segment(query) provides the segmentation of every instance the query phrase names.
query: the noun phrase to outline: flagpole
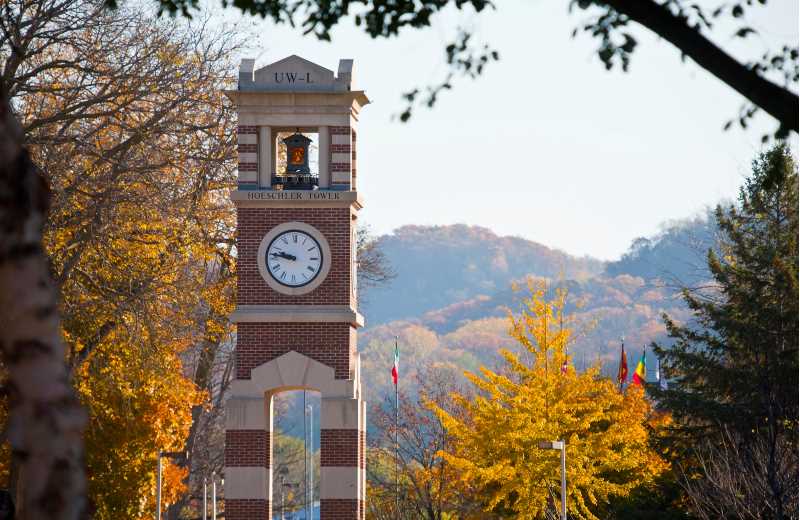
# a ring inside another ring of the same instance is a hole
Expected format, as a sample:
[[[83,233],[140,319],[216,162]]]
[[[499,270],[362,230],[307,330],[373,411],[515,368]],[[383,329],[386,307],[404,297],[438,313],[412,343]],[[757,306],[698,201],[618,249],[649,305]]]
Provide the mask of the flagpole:
[[[395,477],[396,507],[396,519],[400,520],[400,506],[399,483],[399,368],[398,370],[398,375],[395,379]],[[395,338],[395,363],[398,355],[398,351],[397,336]]]

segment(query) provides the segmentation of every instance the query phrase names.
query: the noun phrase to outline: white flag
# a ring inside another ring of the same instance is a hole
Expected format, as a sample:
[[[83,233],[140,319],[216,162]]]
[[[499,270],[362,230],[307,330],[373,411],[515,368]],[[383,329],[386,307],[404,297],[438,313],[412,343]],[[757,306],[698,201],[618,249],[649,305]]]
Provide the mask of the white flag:
[[[668,387],[666,379],[661,377],[660,366],[660,362],[658,358],[656,358],[655,373],[656,378],[659,383],[660,390],[667,390]]]

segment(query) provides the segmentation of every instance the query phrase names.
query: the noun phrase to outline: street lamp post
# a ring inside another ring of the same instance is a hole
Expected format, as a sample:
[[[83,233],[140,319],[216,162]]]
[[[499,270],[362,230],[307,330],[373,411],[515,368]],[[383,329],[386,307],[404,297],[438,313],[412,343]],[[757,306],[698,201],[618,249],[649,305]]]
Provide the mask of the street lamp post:
[[[162,463],[161,458],[163,453],[159,451],[157,458],[156,493],[156,506],[157,510],[155,520],[161,520],[161,513],[162,509],[161,505],[162,475]]]
[[[567,520],[566,505],[566,466],[565,447],[565,443],[562,439],[561,441],[543,441],[538,444],[540,449],[560,450],[561,474],[561,520]]]
[[[208,478],[204,477],[203,482],[203,492],[202,509],[203,511],[202,516],[202,520],[207,520],[207,479]]]
[[[162,504],[161,506],[162,492],[162,457],[167,457],[173,459],[188,459],[188,452],[175,452],[159,451],[157,455],[156,496],[156,510],[157,508],[155,519],[157,520],[161,520]]]
[[[212,472],[212,520],[217,520],[217,508],[216,477],[215,472]]]
[[[307,428],[307,435],[305,443],[307,453],[305,461],[306,467],[305,483],[306,499],[306,520],[313,520],[313,459],[313,409],[311,404],[308,404],[305,411]]]

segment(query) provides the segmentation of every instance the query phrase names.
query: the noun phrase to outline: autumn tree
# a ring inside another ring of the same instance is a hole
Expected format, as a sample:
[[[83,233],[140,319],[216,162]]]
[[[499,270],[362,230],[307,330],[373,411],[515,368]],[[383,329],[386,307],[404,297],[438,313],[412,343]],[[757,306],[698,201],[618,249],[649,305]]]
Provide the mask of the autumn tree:
[[[716,208],[716,223],[720,232],[719,252],[708,250],[708,267],[713,280],[701,288],[685,288],[682,295],[693,316],[683,323],[664,316],[670,341],[655,346],[671,385],[667,391],[653,390],[660,403],[674,414],[675,449],[681,446],[689,458],[686,470],[692,481],[705,478],[708,497],[695,503],[718,508],[725,495],[712,492],[712,481],[720,480],[724,464],[739,468],[740,475],[729,474],[729,479],[746,475],[751,483],[767,482],[761,502],[767,518],[797,518],[798,352],[798,176],[796,163],[786,146],[776,146],[753,161],[753,173],[744,183],[737,203]],[[694,481],[689,490],[696,496],[701,484]],[[702,465],[710,457],[727,459]],[[698,466],[691,459],[697,456]]]
[[[370,416],[376,433],[368,438],[370,452],[367,469],[368,485],[371,497],[367,505],[368,518],[375,520],[403,518],[408,519],[443,520],[449,518],[468,518],[481,513],[479,505],[464,494],[455,469],[442,457],[441,452],[452,449],[452,438],[444,428],[440,420],[424,403],[432,403],[455,414],[457,410],[451,406],[450,394],[458,388],[455,379],[448,371],[430,368],[415,376],[402,376],[406,386],[413,388],[415,392],[401,392],[399,399],[400,407],[396,408],[393,396],[374,406]]]
[[[219,415],[226,360],[224,346],[229,339],[233,288],[233,208],[226,196],[235,176],[234,116],[220,92],[227,84],[231,55],[240,39],[199,22],[192,27],[180,21],[160,20],[145,11],[127,8],[108,12],[100,2],[69,0],[4,2],[5,20],[15,20],[0,41],[3,56],[3,85],[10,93],[34,162],[40,166],[53,190],[52,210],[45,225],[44,242],[62,292],[63,330],[74,382],[90,412],[90,426],[86,436],[91,495],[98,518],[136,518],[152,513],[156,450],[182,451],[202,421],[204,411]],[[179,502],[183,494],[186,468],[166,467],[165,503]]]
[[[520,314],[511,317],[510,334],[521,346],[520,353],[502,350],[504,365],[496,371],[485,368],[466,375],[476,391],[474,397],[457,393],[453,396],[461,415],[455,415],[434,404],[433,409],[453,439],[450,449],[443,452],[443,457],[480,498],[486,511],[498,516],[531,519],[545,516],[558,495],[559,459],[555,452],[539,449],[538,442],[563,439],[566,444],[568,513],[571,518],[593,519],[611,497],[628,495],[636,486],[649,481],[667,469],[667,465],[649,444],[649,432],[653,423],[663,420],[653,413],[640,388],[634,387],[622,394],[611,380],[600,377],[597,364],[578,374],[567,351],[578,325],[564,311],[566,292],[558,289],[554,298],[547,301],[544,285],[531,283],[531,297],[526,299]]]
[[[49,271],[48,261],[42,246],[42,230],[49,202],[46,184],[22,144],[23,135],[7,101],[4,90],[0,86],[0,353],[2,357],[4,390],[8,400],[2,414],[7,414],[4,431],[20,484],[16,502],[17,518],[35,520],[76,520],[85,516],[87,509],[82,436],[87,418],[70,384],[68,371],[64,361],[65,345],[60,335],[57,291]]]

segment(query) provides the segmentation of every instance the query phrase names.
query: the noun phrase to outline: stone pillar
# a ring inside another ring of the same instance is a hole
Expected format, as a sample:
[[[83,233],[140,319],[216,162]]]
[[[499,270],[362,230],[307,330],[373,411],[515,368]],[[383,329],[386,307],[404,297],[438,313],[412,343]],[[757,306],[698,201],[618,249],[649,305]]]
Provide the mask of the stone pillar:
[[[330,135],[328,126],[320,126],[318,129],[318,137],[319,141],[318,146],[319,174],[319,189],[326,189],[330,187],[330,164],[331,160],[330,151]]]
[[[320,450],[320,498],[321,518],[327,520],[359,520],[363,518],[364,504],[364,465],[363,442],[365,426],[362,422],[364,418],[364,403],[358,398],[336,397],[327,397],[323,394],[321,411]]]
[[[274,168],[274,157],[272,153],[272,134],[271,127],[267,126],[260,126],[258,139],[259,143],[259,186],[262,188],[271,188],[271,178]]]
[[[360,498],[361,502],[361,520],[366,520],[366,491],[367,487],[366,470],[367,448],[366,441],[366,430],[367,426],[366,415],[367,406],[365,401],[361,399],[361,418],[359,427],[360,433],[360,448],[361,452],[360,469],[362,481],[361,482],[361,494]]]
[[[226,404],[225,461],[225,520],[271,520],[272,474],[271,462],[272,448],[272,398],[244,397],[232,396]]]
[[[351,144],[350,148],[351,158],[351,190],[357,190],[357,171],[356,148],[356,133],[354,129],[351,129]]]
[[[238,185],[239,189],[256,189],[258,186],[258,162],[257,143],[258,139],[257,128],[253,126],[245,126],[239,125],[237,133],[238,163]]]
[[[331,174],[331,186],[338,189],[351,190],[351,130],[349,126],[335,126],[330,128],[331,140],[330,168]]]

